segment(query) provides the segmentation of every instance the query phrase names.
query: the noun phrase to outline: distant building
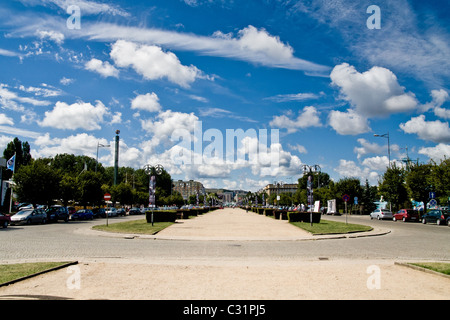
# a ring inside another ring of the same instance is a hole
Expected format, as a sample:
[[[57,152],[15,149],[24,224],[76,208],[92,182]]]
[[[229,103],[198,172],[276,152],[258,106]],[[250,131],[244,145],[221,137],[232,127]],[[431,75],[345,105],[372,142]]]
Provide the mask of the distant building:
[[[275,184],[269,184],[259,191],[260,193],[265,192],[269,197],[273,194],[290,193],[294,193],[296,192],[298,188],[298,184],[283,184],[277,183]]]
[[[192,180],[186,181],[179,180],[177,181],[173,181],[172,183],[173,187],[173,191],[178,191],[182,196],[184,200],[188,200],[191,195],[195,195],[197,194],[201,195],[205,195],[205,189],[202,183],[197,181]]]

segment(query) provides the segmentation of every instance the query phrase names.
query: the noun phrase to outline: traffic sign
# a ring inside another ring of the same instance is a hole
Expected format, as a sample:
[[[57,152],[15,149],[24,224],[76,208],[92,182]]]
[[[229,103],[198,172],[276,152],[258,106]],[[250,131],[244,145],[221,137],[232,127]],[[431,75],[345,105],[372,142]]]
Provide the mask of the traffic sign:
[[[104,200],[107,201],[111,200],[111,194],[107,193],[105,194],[104,195]]]
[[[357,205],[358,203],[358,197],[354,197],[354,204]]]
[[[350,200],[350,196],[346,194],[342,197],[342,198],[344,202],[348,202]]]
[[[436,193],[434,192],[429,192],[429,198],[431,199],[435,199],[436,195]]]

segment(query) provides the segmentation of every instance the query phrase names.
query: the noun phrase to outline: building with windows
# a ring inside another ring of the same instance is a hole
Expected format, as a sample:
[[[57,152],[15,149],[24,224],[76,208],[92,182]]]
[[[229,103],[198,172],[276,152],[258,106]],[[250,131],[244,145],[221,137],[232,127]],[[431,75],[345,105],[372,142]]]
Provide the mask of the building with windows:
[[[269,184],[267,185],[259,191],[260,193],[265,192],[269,197],[273,194],[290,193],[294,193],[296,192],[298,188],[298,184],[292,184],[284,183],[280,182],[280,183]]]
[[[192,180],[186,181],[179,180],[177,181],[173,181],[172,184],[172,190],[174,191],[178,191],[182,196],[184,200],[188,200],[191,195],[205,195],[205,189],[202,183],[197,181]]]

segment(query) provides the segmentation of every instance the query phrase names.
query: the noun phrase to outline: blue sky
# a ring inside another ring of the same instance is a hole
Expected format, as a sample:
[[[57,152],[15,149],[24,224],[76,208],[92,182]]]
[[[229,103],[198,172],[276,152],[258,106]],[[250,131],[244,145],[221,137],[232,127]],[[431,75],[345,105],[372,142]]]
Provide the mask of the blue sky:
[[[93,1],[83,0],[5,0],[0,7],[0,147],[4,148],[15,136],[31,144],[33,158],[50,157],[64,152],[95,157],[98,143],[112,146],[116,130],[121,130],[119,165],[141,168],[146,164],[162,164],[174,179],[193,179],[203,182],[206,187],[221,187],[256,191],[272,181],[295,182],[302,174],[302,164],[318,165],[335,180],[345,177],[358,177],[375,185],[388,164],[387,139],[373,135],[390,133],[391,160],[400,163],[408,155],[411,159],[426,162],[450,157],[449,99],[450,65],[450,7],[447,1],[410,1],[238,0]],[[99,160],[106,166],[113,166],[114,148],[99,148]],[[369,29],[366,22],[373,18],[380,19],[380,28]],[[227,140],[227,132],[238,133],[241,128],[243,133]],[[372,5],[379,7],[379,14],[366,10]]]

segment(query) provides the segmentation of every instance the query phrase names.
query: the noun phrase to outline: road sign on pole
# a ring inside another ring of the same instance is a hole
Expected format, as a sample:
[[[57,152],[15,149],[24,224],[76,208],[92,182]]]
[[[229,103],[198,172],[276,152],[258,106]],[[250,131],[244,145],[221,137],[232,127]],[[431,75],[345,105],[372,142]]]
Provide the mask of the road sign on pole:
[[[346,194],[344,194],[344,196],[342,198],[344,202],[348,202],[350,200],[350,196]]]
[[[105,193],[104,196],[104,200],[107,201],[111,200],[111,194],[107,193]]]

